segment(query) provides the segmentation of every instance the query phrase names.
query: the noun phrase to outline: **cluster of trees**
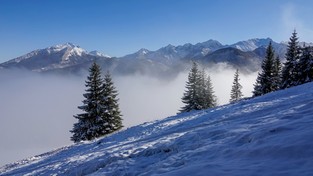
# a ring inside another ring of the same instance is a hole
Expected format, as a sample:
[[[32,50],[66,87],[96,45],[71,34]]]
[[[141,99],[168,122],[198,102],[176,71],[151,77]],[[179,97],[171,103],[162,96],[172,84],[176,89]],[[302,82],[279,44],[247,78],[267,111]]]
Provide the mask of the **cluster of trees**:
[[[299,46],[299,43],[296,31],[294,31],[288,43],[287,52],[285,57],[287,61],[283,64],[281,64],[280,59],[275,53],[271,41],[266,50],[266,55],[261,66],[261,70],[258,74],[258,76],[254,85],[253,96],[260,96],[275,91],[295,86],[313,81],[313,46]],[[186,85],[186,91],[183,96],[182,101],[185,105],[179,112],[188,112],[194,110],[198,110],[216,107],[216,98],[214,94],[210,77],[206,78],[204,71],[199,71],[197,64],[194,63],[189,73]],[[241,99],[243,95],[241,91],[242,87],[239,81],[239,72],[237,69],[236,71],[231,91],[231,97],[230,102],[235,102]]]
[[[82,95],[84,96],[83,105],[78,107],[81,110],[85,112],[73,116],[79,121],[73,125],[73,129],[69,132],[73,132],[73,136],[71,138],[72,141],[77,142],[86,140],[90,140],[109,134],[122,128],[122,116],[120,112],[117,98],[118,94],[116,89],[113,84],[111,76],[109,72],[105,73],[104,80],[101,75],[101,69],[99,65],[95,63],[89,68],[89,74],[86,81],[86,93]]]
[[[274,50],[272,46],[272,43],[270,42],[266,50],[266,55],[264,60],[263,61],[261,66],[262,70],[258,75],[254,88],[253,94],[254,96],[258,96],[274,91],[278,90],[280,88],[281,80],[281,65],[280,60],[278,57],[274,58],[275,56]]]
[[[118,94],[113,84],[110,73],[105,74],[104,79],[101,76],[101,67],[94,62],[89,71],[89,75],[86,82],[87,91],[84,95],[83,105],[78,108],[85,112],[74,116],[78,121],[70,132],[74,133],[70,140],[77,142],[84,140],[91,140],[109,134],[122,128],[122,120],[117,98]],[[270,92],[295,86],[313,81],[313,48],[309,46],[304,46],[300,47],[296,31],[295,30],[289,40],[286,56],[286,61],[282,67],[279,57],[275,57],[275,53],[271,41],[266,50],[266,56],[261,65],[261,69],[254,85],[253,96],[259,96]],[[217,100],[213,90],[213,86],[209,75],[207,75],[203,69],[199,70],[198,64],[194,62],[188,76],[188,80],[186,83],[186,90],[182,98],[182,102],[186,105],[181,108],[180,112],[188,112],[194,110],[200,110],[210,108],[217,106]],[[243,95],[241,91],[242,87],[239,81],[239,70],[237,69],[234,75],[234,79],[230,96],[230,102],[235,102],[241,99]]]
[[[213,86],[209,75],[206,75],[205,71],[203,70],[199,70],[197,62],[193,62],[193,65],[188,75],[188,80],[186,83],[186,90],[182,98],[182,102],[186,105],[185,106],[181,108],[180,112],[189,112],[193,110],[200,110],[210,108],[217,106],[217,99],[215,95],[214,96]],[[242,87],[240,83],[239,82],[239,70],[237,69],[234,76],[234,79],[231,91],[231,95],[230,102],[234,102],[240,100],[243,96],[243,95],[241,91]]]
[[[209,74],[208,76],[207,76],[204,70],[199,70],[197,62],[193,62],[193,65],[190,71],[188,76],[188,80],[186,84],[186,90],[182,98],[182,102],[186,104],[185,106],[181,108],[180,112],[188,112],[194,110],[200,110],[214,107],[217,105],[216,102],[216,97],[214,94],[213,88]]]
[[[275,56],[275,52],[270,42],[268,46],[266,52],[266,56],[262,63],[262,69],[257,78],[256,82],[254,86],[253,96],[258,96],[263,95],[267,93],[282,89],[288,88],[309,82],[313,81],[313,48],[310,46],[299,46],[298,38],[295,30],[291,35],[288,45],[287,52],[285,57],[287,61],[282,65],[278,57],[274,58]]]
[[[299,46],[299,43],[296,31],[295,30],[292,34],[288,43],[288,49],[286,55],[286,62],[284,63],[284,67],[282,71],[282,80],[281,89],[283,89],[295,86],[309,82],[313,81],[313,48],[310,46]]]

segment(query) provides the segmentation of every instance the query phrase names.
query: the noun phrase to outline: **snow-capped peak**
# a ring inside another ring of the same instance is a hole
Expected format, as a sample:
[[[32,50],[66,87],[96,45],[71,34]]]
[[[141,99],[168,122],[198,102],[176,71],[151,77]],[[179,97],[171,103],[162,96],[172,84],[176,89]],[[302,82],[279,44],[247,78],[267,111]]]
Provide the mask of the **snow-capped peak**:
[[[60,51],[66,48],[73,48],[77,47],[75,48],[80,48],[80,47],[72,43],[68,42],[67,43],[54,45],[54,46],[46,48],[47,50],[54,51]]]
[[[90,55],[103,57],[110,58],[111,58],[111,56],[104,54],[96,50],[89,52]]]
[[[140,55],[145,55],[150,52],[148,49],[142,48],[136,53]]]
[[[264,46],[266,46],[270,43],[268,42],[273,42],[273,40],[269,38],[263,39],[253,38],[255,39],[250,39],[245,41],[241,41],[231,45],[231,47],[236,48],[243,51],[252,51],[259,47]]]
[[[63,50],[66,50],[62,58],[62,61],[66,61],[69,60],[69,57],[74,56],[82,56],[83,54],[87,54],[87,51],[82,48],[79,46],[69,42],[62,44],[60,44],[47,48],[46,49],[48,53],[52,53],[59,52]]]

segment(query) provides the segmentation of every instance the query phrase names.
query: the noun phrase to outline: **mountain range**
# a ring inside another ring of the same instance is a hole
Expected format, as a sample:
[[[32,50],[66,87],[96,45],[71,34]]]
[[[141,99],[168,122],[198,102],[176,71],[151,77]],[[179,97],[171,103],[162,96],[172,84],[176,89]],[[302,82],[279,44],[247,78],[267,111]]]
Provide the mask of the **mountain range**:
[[[265,39],[252,39],[235,43],[231,45],[224,45],[215,40],[209,40],[205,42],[194,44],[189,43],[176,46],[168,45],[157,50],[153,51],[143,48],[136,52],[122,57],[111,57],[96,51],[88,52],[84,49],[71,43],[67,43],[50,47],[43,49],[38,49],[24,55],[0,64],[0,68],[4,68],[8,69],[15,68],[20,68],[37,72],[79,73],[83,70],[87,70],[89,66],[93,61],[97,61],[101,65],[103,69],[110,70],[116,74],[133,74],[138,73],[143,74],[147,74],[155,76],[165,76],[174,75],[184,70],[189,67],[191,61],[196,61],[204,65],[213,67],[215,64],[224,63],[232,67],[240,69],[243,72],[252,72],[257,71],[260,67],[261,62],[265,55],[266,48],[271,41],[277,55],[283,60],[287,45],[284,43],[278,43],[269,38]]]

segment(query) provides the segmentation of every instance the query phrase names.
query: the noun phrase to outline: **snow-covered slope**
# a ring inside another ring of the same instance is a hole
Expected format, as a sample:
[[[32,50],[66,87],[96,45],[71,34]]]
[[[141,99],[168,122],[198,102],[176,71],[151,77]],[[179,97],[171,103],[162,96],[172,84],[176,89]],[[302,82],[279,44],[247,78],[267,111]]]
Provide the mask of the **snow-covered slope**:
[[[273,40],[269,38],[264,39],[260,39],[254,38],[256,39],[250,39],[245,41],[241,41],[234,44],[230,45],[231,47],[236,48],[242,51],[252,51],[260,47],[264,46],[268,46],[269,42],[273,42]]]
[[[104,54],[96,50],[89,52],[90,56],[91,55],[102,57],[111,58],[111,56]]]
[[[254,39],[250,39],[245,41],[241,41],[228,46],[234,48],[235,48],[245,52],[253,51],[261,49],[265,50],[269,43],[270,42],[271,42],[277,56],[278,55],[282,60],[284,57],[285,52],[286,54],[287,44],[282,42],[280,43],[278,43],[274,41],[270,38],[264,38],[258,39],[260,38],[256,38]],[[262,54],[264,55],[260,55],[262,58],[266,55]],[[256,54],[259,54],[257,51]]]
[[[235,104],[231,104],[211,109],[182,114],[157,121],[136,126],[104,138],[91,142],[81,143],[65,147],[40,155],[10,164],[0,168],[0,175],[137,175],[229,175],[233,176],[250,175],[294,175],[309,176],[313,175],[313,107],[313,82],[304,85],[268,94],[264,96],[247,100],[243,100]]]

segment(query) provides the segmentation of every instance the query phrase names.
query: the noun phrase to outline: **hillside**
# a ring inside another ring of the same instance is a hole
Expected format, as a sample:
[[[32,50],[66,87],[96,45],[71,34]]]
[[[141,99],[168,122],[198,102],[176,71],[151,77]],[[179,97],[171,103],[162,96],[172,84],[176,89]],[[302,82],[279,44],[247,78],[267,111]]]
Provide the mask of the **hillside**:
[[[268,94],[264,96],[247,100],[243,100],[235,104],[231,104],[211,109],[182,114],[157,121],[138,125],[107,137],[91,142],[86,142],[64,147],[53,151],[4,166],[0,168],[0,175],[233,175],[313,175],[313,127],[313,82],[304,85]]]

